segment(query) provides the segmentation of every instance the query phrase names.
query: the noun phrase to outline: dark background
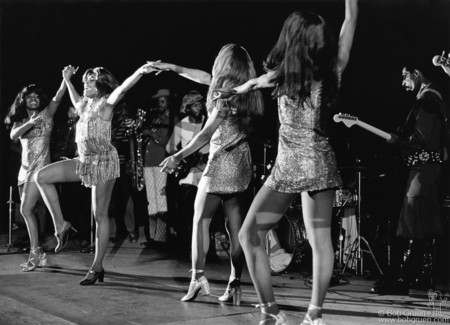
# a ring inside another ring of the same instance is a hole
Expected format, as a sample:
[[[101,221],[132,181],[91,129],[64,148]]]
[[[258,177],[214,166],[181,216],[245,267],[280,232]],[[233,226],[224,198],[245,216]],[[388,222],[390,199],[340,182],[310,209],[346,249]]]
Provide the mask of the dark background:
[[[102,66],[110,70],[121,82],[147,60],[161,60],[210,71],[216,54],[224,43],[237,43],[245,47],[252,56],[259,73],[262,73],[262,62],[275,42],[286,17],[293,11],[307,9],[317,11],[325,17],[337,37],[344,17],[344,0],[302,1],[265,0],[243,1],[211,1],[93,0],[89,1],[73,0],[0,0],[0,115],[2,121],[21,86],[37,82],[52,97],[61,81],[61,69],[68,64],[80,66],[81,72],[91,67]],[[394,131],[403,120],[414,98],[401,88],[401,69],[406,60],[412,57],[429,64],[448,99],[450,84],[442,70],[431,66],[432,57],[450,49],[450,1],[361,0],[359,19],[349,66],[344,74],[340,111],[351,113],[368,123],[387,131]],[[348,129],[341,124],[335,126],[333,131],[335,149],[341,166],[353,166],[357,157],[364,166],[370,166],[374,171],[367,174],[367,186],[374,189],[368,195],[381,195],[392,184],[401,184],[392,168],[395,155],[381,139],[357,127]],[[164,73],[156,77],[147,75],[126,95],[126,102],[132,109],[152,107],[151,96],[160,88],[170,88],[180,99],[189,89],[197,89],[204,94],[207,88],[184,79],[172,73]],[[9,146],[9,132],[2,126],[0,130],[0,233],[7,226],[8,198],[12,169],[8,166]],[[276,105],[265,92],[267,116],[261,143],[276,138]],[[57,121],[61,119],[70,104],[67,95],[57,115]],[[75,84],[81,93],[81,83],[79,75]]]

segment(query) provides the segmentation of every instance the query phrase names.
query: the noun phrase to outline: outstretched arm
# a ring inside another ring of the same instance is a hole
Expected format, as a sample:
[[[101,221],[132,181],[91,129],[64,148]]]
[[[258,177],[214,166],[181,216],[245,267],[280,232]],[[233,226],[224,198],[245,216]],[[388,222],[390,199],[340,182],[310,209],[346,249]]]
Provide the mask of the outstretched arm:
[[[65,93],[67,88],[66,84],[64,80],[62,80],[61,84],[55,95],[49,105],[46,111],[47,116],[52,117],[53,117],[56,112],[57,108],[58,108],[63,96]]]
[[[167,71],[171,71],[175,72],[181,76],[193,81],[201,84],[210,85],[211,81],[211,75],[206,72],[201,70],[188,68],[169,63],[162,62],[158,61],[149,62],[152,66],[160,70]]]
[[[131,76],[127,78],[124,82],[111,93],[107,100],[107,105],[114,107],[125,95],[141,78],[144,74],[148,74],[157,70],[157,69],[153,68],[150,63],[146,63],[135,71]]]
[[[71,101],[74,107],[78,110],[81,103],[81,96],[79,95],[71,81],[72,76],[77,72],[78,68],[71,65],[69,65],[64,68],[62,72],[63,78],[64,81],[67,86],[67,87]]]
[[[340,33],[338,48],[338,70],[341,75],[343,73],[348,63],[352,46],[355,31],[357,22],[358,10],[358,0],[346,0],[345,11],[345,19],[342,26]]]
[[[220,98],[225,99],[238,94],[243,94],[263,88],[270,88],[275,86],[273,79],[274,71],[270,71],[256,78],[254,78],[249,80],[243,84],[234,88],[225,88],[213,89],[219,94],[213,99],[218,99]]]

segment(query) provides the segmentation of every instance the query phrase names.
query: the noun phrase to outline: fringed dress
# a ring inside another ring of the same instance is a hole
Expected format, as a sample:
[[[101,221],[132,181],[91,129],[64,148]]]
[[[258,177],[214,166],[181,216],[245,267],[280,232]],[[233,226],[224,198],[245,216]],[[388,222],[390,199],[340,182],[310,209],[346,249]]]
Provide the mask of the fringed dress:
[[[76,127],[76,140],[79,157],[77,157],[76,173],[79,175],[83,185],[90,187],[120,177],[120,170],[118,154],[116,149],[111,142],[111,120],[107,121],[100,118],[100,112],[105,108],[107,97],[102,97],[100,100],[89,103],[85,98],[84,104],[79,111],[80,118]]]

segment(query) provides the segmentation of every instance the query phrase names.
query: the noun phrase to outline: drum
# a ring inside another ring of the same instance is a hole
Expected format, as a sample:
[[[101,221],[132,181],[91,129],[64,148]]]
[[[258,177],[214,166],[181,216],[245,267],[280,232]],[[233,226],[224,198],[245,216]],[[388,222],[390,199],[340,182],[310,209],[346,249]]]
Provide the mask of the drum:
[[[357,204],[357,194],[353,193],[352,191],[345,189],[339,189],[337,190],[336,191],[335,198],[333,204],[334,207],[355,207]]]
[[[306,231],[303,222],[301,210],[301,206],[294,204],[288,210],[284,216],[280,220],[277,225],[272,228],[268,233],[266,237],[266,244],[270,265],[271,271],[275,274],[292,270],[296,270],[304,262],[307,255],[310,254],[310,250],[306,235]]]

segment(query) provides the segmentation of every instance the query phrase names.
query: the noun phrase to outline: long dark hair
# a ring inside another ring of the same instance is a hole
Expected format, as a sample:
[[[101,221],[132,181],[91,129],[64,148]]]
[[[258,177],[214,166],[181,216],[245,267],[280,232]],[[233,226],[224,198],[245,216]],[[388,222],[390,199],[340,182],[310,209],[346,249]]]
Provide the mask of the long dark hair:
[[[227,44],[221,48],[215,60],[212,70],[212,80],[208,91],[206,104],[208,110],[212,110],[212,100],[215,89],[222,88],[232,88],[242,84],[248,80],[256,77],[256,73],[252,59],[246,50],[241,46],[234,44]],[[226,106],[231,107],[236,109],[236,115],[240,117],[241,127],[245,128],[250,125],[251,119],[255,116],[262,115],[263,109],[263,100],[259,90],[254,92],[250,92],[241,96],[236,96],[229,100],[219,100],[214,104],[219,108]]]
[[[338,47],[335,39],[330,32],[325,21],[321,16],[311,12],[293,12],[285,21],[283,27],[276,44],[269,54],[264,64],[265,71],[275,71],[273,80],[277,85],[275,92],[276,96],[286,95],[290,97],[297,97],[302,101],[306,99],[311,93],[312,80],[323,81],[322,87],[326,97],[332,97],[336,94],[338,85],[337,62]]]
[[[30,85],[23,87],[17,95],[13,103],[10,107],[9,111],[4,121],[8,126],[12,126],[13,123],[22,121],[29,117],[28,115],[25,97],[33,93],[38,94],[40,101],[40,105],[38,110],[41,111],[48,106],[49,102],[47,95],[43,91],[42,89],[35,84],[30,84]]]

